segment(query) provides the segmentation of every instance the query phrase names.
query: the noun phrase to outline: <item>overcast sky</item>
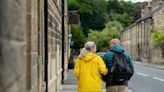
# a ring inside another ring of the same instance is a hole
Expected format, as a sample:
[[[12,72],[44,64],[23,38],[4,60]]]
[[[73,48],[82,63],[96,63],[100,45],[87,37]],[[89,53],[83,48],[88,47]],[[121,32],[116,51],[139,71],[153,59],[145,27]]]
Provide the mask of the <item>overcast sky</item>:
[[[138,2],[151,1],[149,0],[123,0],[126,1]]]

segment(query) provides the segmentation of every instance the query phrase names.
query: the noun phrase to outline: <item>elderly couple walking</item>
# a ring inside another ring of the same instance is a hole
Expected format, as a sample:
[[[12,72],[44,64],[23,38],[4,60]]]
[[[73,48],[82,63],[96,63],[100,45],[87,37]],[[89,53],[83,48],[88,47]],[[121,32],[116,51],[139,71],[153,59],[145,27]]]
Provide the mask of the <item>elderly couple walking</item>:
[[[81,51],[80,55],[78,56],[76,64],[74,69],[74,73],[78,81],[78,92],[101,92],[102,88],[102,78],[106,83],[106,92],[131,92],[128,88],[128,80],[130,79],[134,72],[134,70],[130,55],[128,54],[120,44],[120,43],[119,39],[115,38],[110,41],[110,46],[109,44],[110,50],[104,55],[103,60],[100,56],[96,55],[96,46],[94,42],[87,42],[84,47]]]

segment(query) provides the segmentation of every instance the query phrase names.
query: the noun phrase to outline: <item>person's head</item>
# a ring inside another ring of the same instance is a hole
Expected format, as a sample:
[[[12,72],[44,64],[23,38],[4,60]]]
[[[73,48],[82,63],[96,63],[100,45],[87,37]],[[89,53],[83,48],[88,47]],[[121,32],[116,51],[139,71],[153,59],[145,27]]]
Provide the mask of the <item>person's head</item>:
[[[81,58],[85,56],[86,54],[91,53],[96,53],[96,44],[94,42],[90,41],[84,44],[86,45],[84,47],[81,51],[79,57]]]
[[[110,48],[116,45],[120,45],[120,40],[117,38],[112,39],[109,43],[110,45],[109,46]]]

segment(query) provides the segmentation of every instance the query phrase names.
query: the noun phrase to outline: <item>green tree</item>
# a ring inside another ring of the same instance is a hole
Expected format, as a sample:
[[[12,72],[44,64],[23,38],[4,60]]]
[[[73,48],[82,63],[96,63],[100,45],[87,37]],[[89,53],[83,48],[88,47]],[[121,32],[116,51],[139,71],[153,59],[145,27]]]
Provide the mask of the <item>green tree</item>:
[[[79,9],[80,6],[78,1],[76,0],[68,0],[68,9],[71,10],[75,10]]]
[[[128,26],[139,18],[140,18],[140,11],[143,5],[148,4],[144,2],[145,3],[133,3],[129,1],[130,2],[126,2],[122,0],[108,0],[107,6],[107,10],[109,17],[110,20],[113,21],[115,20],[120,22],[120,24],[121,22],[123,26],[126,27]]]
[[[156,45],[164,45],[164,34],[161,33],[157,31],[156,30],[153,34],[153,38]]]
[[[114,16],[114,20],[119,21],[122,25],[124,28],[128,26],[132,23],[133,19],[133,18],[126,13],[122,13],[124,14],[117,14]]]
[[[100,32],[94,30],[90,30],[90,34],[89,32],[87,40],[90,41],[94,41],[98,48],[99,46],[98,45],[98,41]]]
[[[73,44],[73,48],[77,50],[81,48],[81,46],[82,48],[85,42],[85,37],[82,32],[81,28],[77,25],[72,25],[71,28],[72,38]]]
[[[105,49],[103,48],[108,48],[109,39],[110,40],[114,38],[120,38],[120,31],[124,29],[123,28],[121,24],[122,23],[120,23],[116,21],[111,21],[107,23],[105,28],[101,31],[95,31],[91,30],[88,36],[88,39],[86,40],[90,41],[94,41],[96,43],[97,47],[97,48],[99,51],[103,51]]]
[[[138,3],[126,2],[122,0],[86,0],[68,0],[69,11],[70,10],[77,10],[80,15],[81,24],[81,28],[85,36],[88,36],[89,30],[92,29],[92,31],[97,31],[104,30],[104,27],[107,31],[105,23],[110,22],[115,23],[115,21],[116,21],[120,22],[118,23],[115,24],[120,24],[121,22],[122,27],[124,27],[124,28],[128,26],[139,18],[140,18],[140,11],[143,5],[148,4],[146,3]],[[119,29],[115,28],[117,26],[115,26],[110,29],[107,30],[117,30],[118,30]],[[116,38],[118,35],[116,35],[115,34]],[[117,34],[117,31],[116,32],[116,34]]]
[[[86,37],[90,29],[97,30],[97,29],[100,30],[104,28],[105,26],[106,18],[104,17],[106,14],[106,9],[107,3],[106,5],[106,0],[68,0],[69,4],[68,2],[69,10],[78,10],[79,15],[80,13],[81,25],[84,35],[85,33]]]

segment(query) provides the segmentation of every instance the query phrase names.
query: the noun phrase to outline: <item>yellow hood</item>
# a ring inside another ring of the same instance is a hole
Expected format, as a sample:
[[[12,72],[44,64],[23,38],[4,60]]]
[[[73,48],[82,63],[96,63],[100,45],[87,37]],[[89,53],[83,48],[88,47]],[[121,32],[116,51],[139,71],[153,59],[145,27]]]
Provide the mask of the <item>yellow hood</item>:
[[[87,62],[92,60],[92,59],[96,57],[96,55],[92,53],[89,53],[83,57],[82,60]]]

